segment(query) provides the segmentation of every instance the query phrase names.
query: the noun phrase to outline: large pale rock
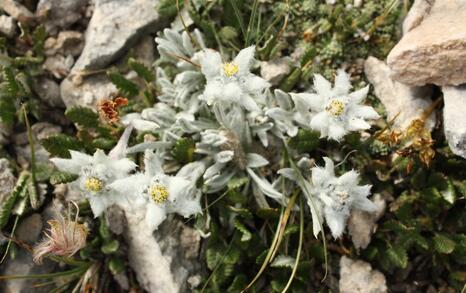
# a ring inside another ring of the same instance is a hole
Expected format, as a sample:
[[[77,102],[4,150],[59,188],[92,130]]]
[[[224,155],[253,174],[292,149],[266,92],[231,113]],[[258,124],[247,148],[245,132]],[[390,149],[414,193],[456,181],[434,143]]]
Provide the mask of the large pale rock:
[[[59,29],[64,29],[68,28],[82,18],[86,9],[87,3],[88,5],[88,0],[40,0],[37,6],[36,15],[44,17],[43,25],[44,24],[47,31],[51,34],[55,35]]]
[[[107,98],[114,94],[116,94],[118,91],[114,84],[103,74],[98,74],[81,77],[80,72],[74,72],[61,82],[60,88],[61,96],[66,106],[67,107],[79,105],[84,106],[94,107],[99,100]],[[154,60],[154,51],[155,45],[152,37],[148,36],[144,36],[132,49],[131,55],[148,66],[151,66]],[[133,72],[125,77],[131,80],[137,76]]]
[[[16,178],[10,168],[10,165],[8,160],[4,158],[0,158],[0,205],[2,205],[4,200],[10,195],[14,188],[16,183]]]
[[[380,194],[375,194],[373,201],[377,208],[377,210],[375,213],[371,213],[359,210],[352,210],[348,222],[348,230],[351,237],[353,243],[356,249],[365,249],[369,244],[371,240],[372,235],[375,231],[377,221],[382,217],[385,211],[386,207],[386,203]]]
[[[446,85],[458,85],[466,82],[466,1],[462,0],[436,0],[428,14],[424,16],[422,22],[405,34],[398,44],[393,48],[387,58],[387,63],[392,71],[392,77],[396,80],[409,85],[415,85],[419,86],[427,84]]]
[[[0,15],[0,33],[5,35],[10,38],[14,36],[16,32],[16,24],[13,18],[5,15]]]
[[[458,87],[443,87],[442,89],[444,97],[444,107],[443,111],[445,136],[446,136],[448,143],[452,152],[461,157],[466,158],[466,121],[465,117],[466,109],[466,84]]]
[[[35,20],[35,16],[24,6],[17,1],[13,0],[0,0],[0,8],[12,17],[18,21],[25,23],[30,23],[34,21]]]
[[[261,62],[261,67],[260,72],[262,77],[273,85],[277,85],[290,73],[291,69],[290,65],[291,59],[286,57],[274,60],[265,62]]]
[[[377,270],[373,270],[370,264],[359,260],[353,260],[345,256],[340,259],[340,279],[339,283],[340,293],[383,293],[388,291],[387,289],[385,276]]]
[[[94,107],[99,100],[106,98],[118,92],[117,88],[111,82],[105,75],[98,75],[81,78],[83,79],[81,80],[78,75],[77,78],[69,77],[62,81],[60,88],[61,96],[66,107],[77,106],[85,106]]]
[[[63,102],[60,95],[60,87],[57,82],[47,77],[43,76],[35,79],[32,85],[35,92],[41,100],[45,102],[52,107],[59,108],[63,108],[64,106]]]
[[[405,34],[420,24],[424,18],[425,17],[427,16],[430,11],[435,0],[415,0],[403,22],[403,34]]]
[[[375,94],[383,104],[387,112],[387,117],[389,121],[395,118],[394,123],[394,127],[400,130],[406,129],[414,119],[421,118],[426,109],[432,104],[431,96],[432,91],[430,86],[418,87],[409,86],[393,80],[390,76],[390,70],[386,64],[374,57],[370,57],[365,61],[364,68],[366,76],[369,81],[374,87]],[[435,124],[436,114],[432,113],[427,121],[427,127],[431,130]]]
[[[85,46],[81,55],[74,66],[73,71],[85,69],[99,69],[108,65],[119,57],[125,52],[127,48],[134,44],[141,35],[155,31],[159,28],[158,26],[161,22],[156,7],[158,0],[96,0],[94,12],[87,28],[85,38]]]
[[[191,290],[188,286],[188,279],[195,277],[200,269],[197,261],[200,244],[200,236],[192,229],[186,226],[180,221],[169,217],[158,229],[154,234],[147,228],[144,219],[145,210],[125,210],[127,225],[124,234],[129,247],[128,258],[131,266],[136,273],[140,285],[148,292],[164,292],[168,293],[177,292],[187,292]]]

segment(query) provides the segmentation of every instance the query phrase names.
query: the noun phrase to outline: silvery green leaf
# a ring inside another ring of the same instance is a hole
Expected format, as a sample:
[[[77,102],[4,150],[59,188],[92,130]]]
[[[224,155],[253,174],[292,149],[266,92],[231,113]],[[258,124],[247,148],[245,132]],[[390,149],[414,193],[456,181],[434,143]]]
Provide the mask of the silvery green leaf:
[[[256,153],[247,153],[246,157],[248,164],[247,162],[247,167],[250,168],[256,168],[268,165],[269,163],[267,159]]]
[[[293,268],[295,264],[295,258],[289,256],[281,255],[277,255],[271,264],[271,267],[280,268],[286,267],[289,268]]]

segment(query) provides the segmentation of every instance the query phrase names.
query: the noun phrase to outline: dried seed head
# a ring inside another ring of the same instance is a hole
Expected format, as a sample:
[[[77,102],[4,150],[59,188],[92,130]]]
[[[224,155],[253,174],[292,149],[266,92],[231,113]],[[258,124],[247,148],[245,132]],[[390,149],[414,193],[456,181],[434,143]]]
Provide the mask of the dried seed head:
[[[57,218],[47,222],[50,226],[47,232],[45,232],[46,237],[39,244],[34,247],[33,254],[33,261],[39,264],[42,263],[42,259],[47,255],[53,255],[70,257],[72,256],[86,245],[86,241],[88,230],[86,226],[77,222],[78,214],[76,216],[75,222],[65,218],[60,214]]]
[[[122,106],[124,106],[128,104],[128,100],[126,98],[122,97],[115,97],[117,98],[109,99],[104,99],[100,101],[99,102],[98,107],[98,111],[101,117],[106,121],[110,123],[114,123],[118,122],[120,117],[119,116],[118,108]]]

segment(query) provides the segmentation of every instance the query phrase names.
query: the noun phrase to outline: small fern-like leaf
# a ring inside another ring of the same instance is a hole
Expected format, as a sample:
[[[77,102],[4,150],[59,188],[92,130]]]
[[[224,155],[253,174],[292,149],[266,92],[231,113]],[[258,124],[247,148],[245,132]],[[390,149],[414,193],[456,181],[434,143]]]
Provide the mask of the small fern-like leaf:
[[[4,228],[7,223],[10,216],[13,208],[18,199],[25,188],[28,180],[30,176],[28,172],[23,172],[19,177],[13,191],[10,195],[11,196],[7,197],[0,209],[0,228]]]
[[[122,94],[129,98],[138,95],[139,91],[137,85],[131,81],[127,79],[122,75],[116,72],[107,72],[107,74],[112,83],[115,85],[120,92]]]
[[[97,128],[99,124],[99,115],[96,113],[91,109],[87,107],[77,106],[69,108],[65,111],[65,116],[71,121],[80,125],[87,128]]]
[[[154,80],[155,80],[155,74],[144,64],[132,58],[130,58],[128,62],[129,66],[137,73],[139,77],[143,78],[146,82],[150,82]]]

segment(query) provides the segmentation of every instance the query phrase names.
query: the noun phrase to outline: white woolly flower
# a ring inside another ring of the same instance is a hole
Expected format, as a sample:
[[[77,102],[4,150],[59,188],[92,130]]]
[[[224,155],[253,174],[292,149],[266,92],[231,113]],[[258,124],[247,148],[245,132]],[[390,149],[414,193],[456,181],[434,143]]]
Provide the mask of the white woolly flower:
[[[200,56],[201,72],[205,75],[207,82],[204,92],[199,98],[205,100],[210,106],[216,102],[228,102],[240,105],[247,110],[251,112],[262,112],[258,104],[263,103],[264,97],[264,90],[271,85],[260,77],[250,73],[250,68],[254,60],[255,47],[251,46],[240,51],[234,60],[230,62],[223,62],[219,53],[213,50],[204,50]]]
[[[370,193],[371,185],[358,186],[359,176],[357,172],[353,170],[347,172],[340,177],[336,177],[334,171],[334,163],[330,158],[324,157],[325,167],[315,167],[311,169],[312,173],[311,182],[304,180],[300,180],[293,169],[283,169],[278,172],[291,180],[295,180],[301,188],[306,196],[313,218],[313,231],[316,238],[320,230],[320,226],[323,218],[329,227],[334,238],[340,237],[345,229],[346,223],[352,209],[356,209],[371,212],[376,211],[376,206],[367,197]]]
[[[153,231],[163,222],[169,213],[176,213],[186,217],[202,212],[200,204],[201,191],[196,186],[196,181],[201,177],[205,170],[204,163],[200,162],[189,163],[181,168],[175,176],[166,175],[163,170],[160,156],[151,151],[147,150],[144,157],[145,168],[145,172],[136,174],[126,178],[118,180],[112,183],[111,187],[123,194],[129,194],[133,200],[132,203],[139,207],[146,206],[145,220],[148,227]]]
[[[110,188],[110,184],[116,180],[126,177],[131,171],[135,169],[136,164],[127,158],[122,158],[132,128],[127,128],[116,147],[107,155],[101,150],[97,150],[92,156],[76,151],[70,150],[71,159],[53,158],[50,160],[56,165],[59,170],[79,175],[76,183],[78,187],[85,195],[88,199],[92,210],[95,217],[100,216],[105,209],[114,204],[122,205],[123,206],[127,204],[127,198],[123,195],[119,194]]]
[[[310,122],[310,128],[320,131],[322,137],[327,137],[338,141],[346,134],[351,131],[355,131],[369,129],[370,125],[364,120],[369,119],[377,119],[380,117],[373,108],[369,106],[359,105],[367,95],[370,86],[367,86],[354,92],[350,93],[351,86],[349,76],[343,70],[339,70],[336,77],[334,87],[322,76],[317,74],[314,78],[314,88],[317,93],[309,93],[291,94],[295,102],[301,103],[303,107],[310,110],[315,113]]]

